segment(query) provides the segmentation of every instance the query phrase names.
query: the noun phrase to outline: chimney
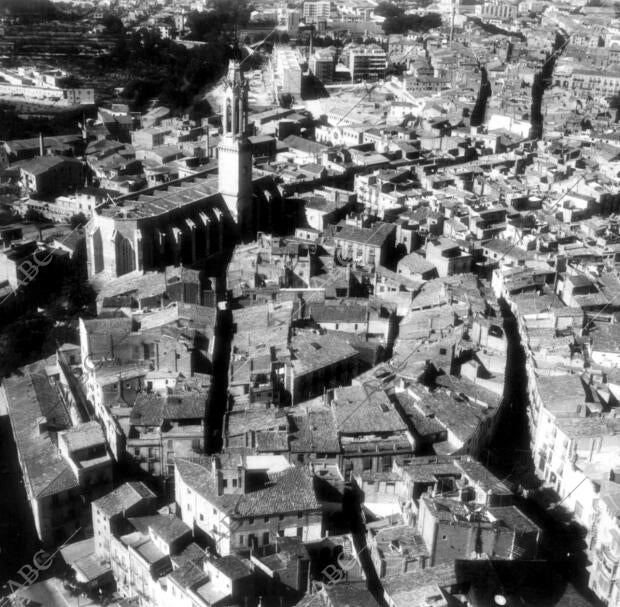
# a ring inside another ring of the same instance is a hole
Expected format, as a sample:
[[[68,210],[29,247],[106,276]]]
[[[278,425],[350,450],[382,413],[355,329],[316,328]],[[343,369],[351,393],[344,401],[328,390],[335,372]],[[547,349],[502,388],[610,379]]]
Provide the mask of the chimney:
[[[40,131],[39,138],[40,156],[44,156],[45,154],[44,138],[42,133]]]

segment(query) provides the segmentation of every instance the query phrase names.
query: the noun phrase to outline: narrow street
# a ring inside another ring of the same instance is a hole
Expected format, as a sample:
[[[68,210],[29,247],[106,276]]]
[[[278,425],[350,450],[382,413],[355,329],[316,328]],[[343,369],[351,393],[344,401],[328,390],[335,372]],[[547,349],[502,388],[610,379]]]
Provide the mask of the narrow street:
[[[228,309],[217,311],[215,346],[213,358],[212,394],[206,415],[206,422],[205,453],[212,454],[220,452],[222,448],[222,433],[224,416],[227,408],[228,390],[228,374],[231,349],[233,325],[232,320],[232,312]]]
[[[489,467],[501,479],[516,487],[520,486],[529,489],[528,496],[518,495],[516,505],[539,526],[544,529],[539,554],[540,558],[548,560],[566,583],[571,582],[581,595],[593,605],[601,605],[588,587],[587,556],[584,530],[574,523],[563,521],[548,508],[544,508],[532,495],[535,490],[534,464],[530,448],[530,433],[527,415],[529,403],[525,365],[526,359],[515,318],[506,302],[501,301],[508,346],[504,398],[497,431],[490,448]]]

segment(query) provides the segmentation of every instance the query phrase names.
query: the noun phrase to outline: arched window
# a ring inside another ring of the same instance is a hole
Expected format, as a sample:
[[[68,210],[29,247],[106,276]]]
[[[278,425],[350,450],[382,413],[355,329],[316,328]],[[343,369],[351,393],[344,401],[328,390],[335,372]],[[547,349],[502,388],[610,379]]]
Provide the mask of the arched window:
[[[226,99],[225,118],[225,124],[224,128],[226,133],[232,133],[232,104],[231,100],[228,96]]]
[[[135,269],[135,263],[134,250],[130,241],[119,233],[117,233],[116,242],[116,272],[118,276],[131,272]]]

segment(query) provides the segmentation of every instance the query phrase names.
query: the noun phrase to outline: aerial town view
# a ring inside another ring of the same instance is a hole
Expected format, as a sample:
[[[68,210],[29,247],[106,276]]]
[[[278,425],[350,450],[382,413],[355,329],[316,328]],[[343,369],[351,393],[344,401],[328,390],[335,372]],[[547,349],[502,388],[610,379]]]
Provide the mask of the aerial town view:
[[[620,3],[612,0],[0,0],[0,607],[586,607],[620,607]]]

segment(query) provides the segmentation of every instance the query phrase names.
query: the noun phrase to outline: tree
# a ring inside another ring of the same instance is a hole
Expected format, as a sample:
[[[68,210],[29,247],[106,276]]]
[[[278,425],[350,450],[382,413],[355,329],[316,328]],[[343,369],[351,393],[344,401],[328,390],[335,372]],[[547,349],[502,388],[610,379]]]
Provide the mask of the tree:
[[[280,96],[280,105],[281,107],[286,109],[290,108],[293,104],[293,98],[291,94],[289,93],[282,93]]]
[[[71,216],[69,220],[69,223],[72,230],[83,226],[87,223],[88,219],[84,213],[80,212]]]
[[[102,19],[102,24],[106,29],[108,34],[117,35],[124,33],[124,26],[121,19],[116,15],[110,13],[105,15]]]

